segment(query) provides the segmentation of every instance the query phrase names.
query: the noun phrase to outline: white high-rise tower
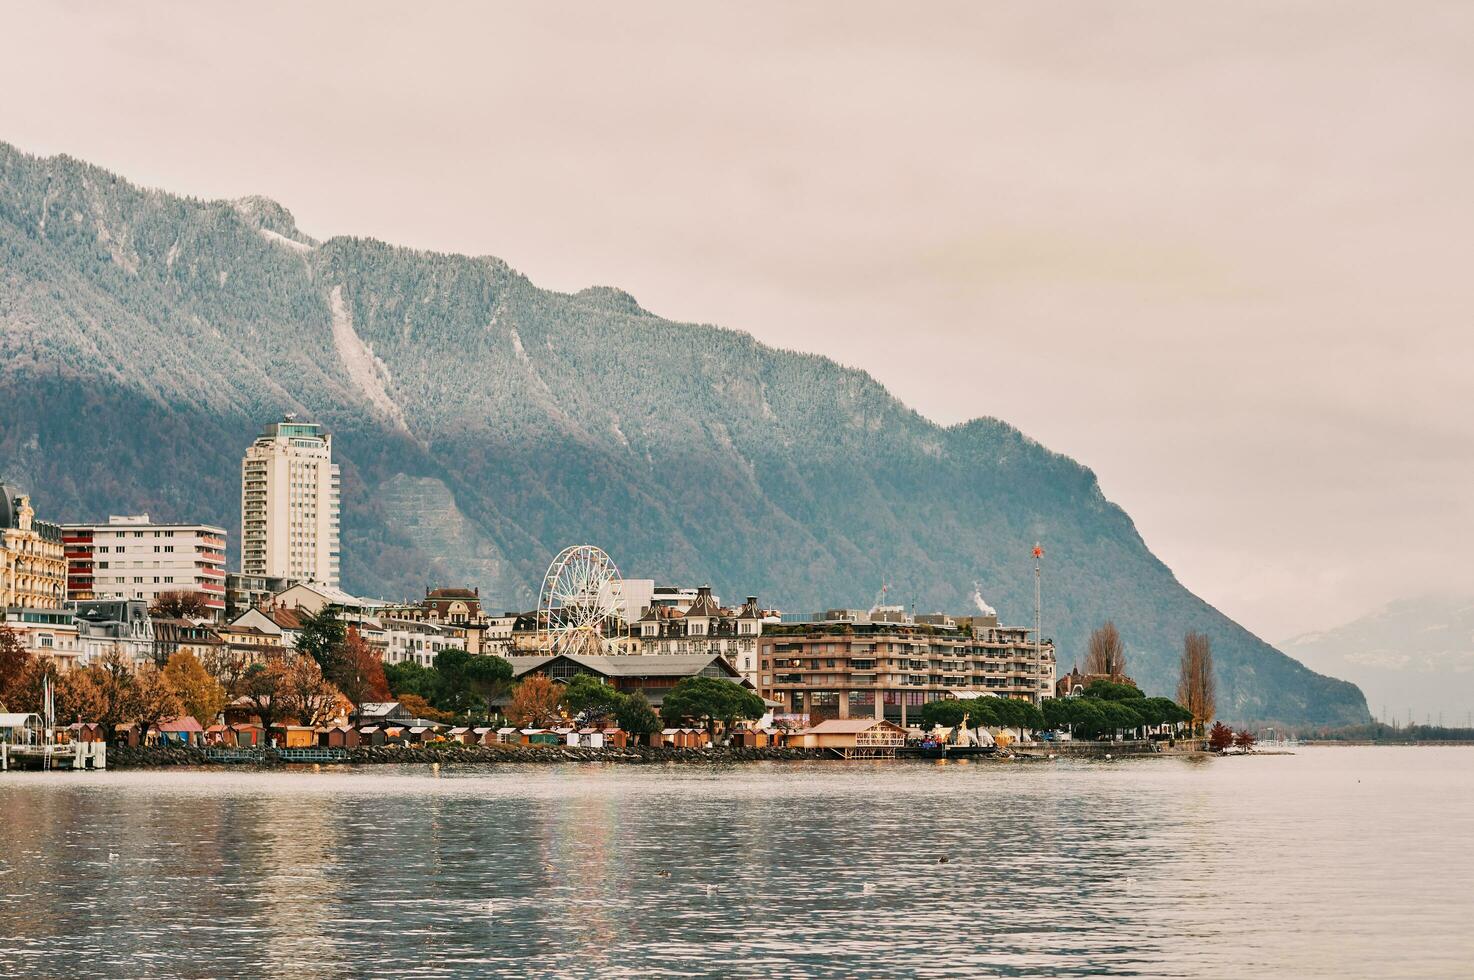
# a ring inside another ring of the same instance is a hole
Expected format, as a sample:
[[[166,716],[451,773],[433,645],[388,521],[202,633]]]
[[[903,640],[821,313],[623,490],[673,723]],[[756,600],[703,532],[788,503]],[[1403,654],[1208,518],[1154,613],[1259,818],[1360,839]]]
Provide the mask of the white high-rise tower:
[[[281,422],[269,424],[247,450],[242,465],[242,573],[311,581],[336,587],[339,583],[339,530],[340,486],[339,467],[332,463],[332,439],[318,424],[301,422],[289,413]]]

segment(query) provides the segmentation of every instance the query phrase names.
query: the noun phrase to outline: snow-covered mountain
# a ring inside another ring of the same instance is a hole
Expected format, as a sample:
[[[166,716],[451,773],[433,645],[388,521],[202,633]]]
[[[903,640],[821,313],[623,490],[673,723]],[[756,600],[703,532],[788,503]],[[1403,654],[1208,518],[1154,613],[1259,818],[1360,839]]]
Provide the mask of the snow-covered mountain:
[[[1409,710],[1415,722],[1438,721],[1440,711],[1447,725],[1465,725],[1474,706],[1474,597],[1429,595],[1398,600],[1338,628],[1296,636],[1279,646],[1313,669],[1349,679],[1361,687],[1373,712],[1385,720],[1407,721]]]

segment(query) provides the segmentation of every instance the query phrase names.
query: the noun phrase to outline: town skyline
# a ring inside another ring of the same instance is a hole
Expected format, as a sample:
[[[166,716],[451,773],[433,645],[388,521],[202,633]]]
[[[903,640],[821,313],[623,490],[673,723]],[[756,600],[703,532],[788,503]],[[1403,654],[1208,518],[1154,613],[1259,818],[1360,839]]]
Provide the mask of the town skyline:
[[[617,285],[660,314],[748,331],[765,343],[817,352],[869,371],[909,405],[944,424],[990,414],[1088,465],[1186,585],[1271,641],[1336,626],[1388,601],[1435,590],[1474,595],[1474,572],[1458,557],[1474,540],[1474,512],[1455,488],[1472,482],[1469,424],[1454,395],[1473,381],[1474,352],[1458,315],[1470,298],[1450,260],[1465,249],[1472,203],[1459,178],[1471,148],[1448,119],[1472,87],[1456,45],[1467,11],[1404,19],[1369,4],[1351,4],[1327,21],[1305,8],[1264,9],[1264,32],[1319,42],[1241,50],[1230,26],[1203,12],[1178,11],[1164,24],[1138,7],[1067,14],[953,11],[950,31],[862,6],[839,34],[825,16],[758,8],[750,21],[637,6],[613,15],[556,11],[345,18],[331,6],[294,14],[295,31],[199,10],[152,17],[46,8],[11,18],[19,48],[0,75],[14,89],[40,69],[48,36],[65,33],[85,67],[0,110],[0,136],[34,152],[78,154],[149,184],[217,198],[265,193],[287,205],[311,235],[364,234],[421,248],[497,255],[554,289]],[[199,84],[170,88],[162,64],[200,68]],[[981,392],[967,379],[978,365],[1009,366]],[[375,72],[392,47],[408,68],[389,81]],[[743,59],[757,35],[773,45],[760,66]],[[1159,31],[1178,37],[1176,57],[1156,52]],[[169,87],[145,119],[126,110]],[[343,43],[322,51],[311,39],[330,29]],[[656,29],[673,15],[684,36]],[[1000,57],[967,59],[976,44]]]

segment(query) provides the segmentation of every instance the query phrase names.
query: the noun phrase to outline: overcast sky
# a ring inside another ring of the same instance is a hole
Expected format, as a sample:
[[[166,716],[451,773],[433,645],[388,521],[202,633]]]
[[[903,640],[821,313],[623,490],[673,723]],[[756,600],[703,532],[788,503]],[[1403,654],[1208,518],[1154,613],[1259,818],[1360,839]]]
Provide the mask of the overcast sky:
[[[1186,585],[1271,640],[1344,621],[1388,599],[1433,590],[1474,590],[1474,8],[1466,3],[1031,3],[528,5],[486,12],[481,4],[6,5],[0,27],[0,138],[36,153],[68,152],[150,185],[212,198],[261,193],[285,203],[309,235],[360,234],[418,247],[500,256],[547,288],[619,285],[660,315],[741,328],[774,345],[819,352],[869,371],[908,404],[943,424],[991,414],[1087,464]]]

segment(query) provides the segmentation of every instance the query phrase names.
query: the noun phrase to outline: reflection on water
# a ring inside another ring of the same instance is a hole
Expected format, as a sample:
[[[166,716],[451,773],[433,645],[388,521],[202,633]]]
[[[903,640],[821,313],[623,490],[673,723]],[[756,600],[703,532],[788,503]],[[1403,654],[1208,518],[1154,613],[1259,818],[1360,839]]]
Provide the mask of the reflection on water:
[[[717,770],[686,767],[510,767],[430,772],[424,768],[268,773],[203,772],[11,773],[0,776],[0,974],[39,976],[380,976],[854,975],[1469,976],[1474,912],[1474,749],[1328,749],[1284,758],[946,765],[899,763],[767,764]]]

